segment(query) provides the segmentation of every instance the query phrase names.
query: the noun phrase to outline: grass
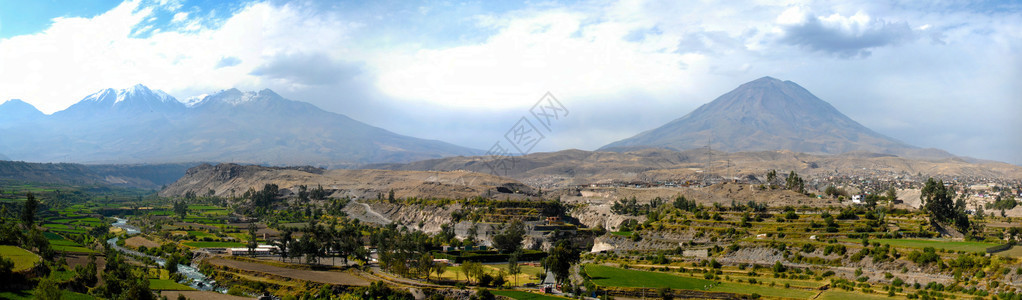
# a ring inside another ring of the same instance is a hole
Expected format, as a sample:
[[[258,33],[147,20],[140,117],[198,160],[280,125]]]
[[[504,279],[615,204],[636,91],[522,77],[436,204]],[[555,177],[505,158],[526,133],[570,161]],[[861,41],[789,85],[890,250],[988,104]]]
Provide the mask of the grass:
[[[97,253],[96,251],[91,249],[79,246],[61,245],[51,245],[51,248],[55,251],[65,252],[82,253]]]
[[[521,273],[514,277],[508,276],[504,278],[508,284],[512,284],[523,285],[529,283],[539,283],[541,279],[535,277],[536,274],[543,272],[543,268],[524,265],[520,265],[521,269]],[[465,280],[465,276],[461,271],[461,266],[448,266],[445,270],[441,277],[450,280]],[[488,274],[495,276],[501,271],[507,272],[507,264],[483,264],[483,270]]]
[[[53,241],[64,240],[66,239],[62,236],[58,234],[50,232],[43,232],[44,237],[49,240],[50,240],[51,244]],[[51,224],[46,224],[49,225]]]
[[[631,231],[613,231],[615,232],[611,232],[611,234],[619,236],[628,237],[629,237],[633,234],[632,233]]]
[[[786,289],[782,287],[774,287],[737,283],[725,282],[711,288],[710,291],[723,292],[742,294],[758,294],[763,296],[791,298],[799,298],[806,299],[815,295],[817,293],[811,291],[792,289]]]
[[[995,255],[1007,257],[1022,257],[1022,246],[1013,246],[1011,249],[995,253]]]
[[[870,300],[891,299],[891,297],[887,297],[886,294],[868,294],[852,292],[836,290],[830,290],[823,293],[818,299],[823,300],[834,300],[847,299]]]
[[[246,243],[234,242],[214,242],[196,241],[191,242],[184,242],[183,244],[187,246],[198,248],[229,248],[242,247],[246,247]]]
[[[519,291],[490,290],[492,294],[502,296],[508,297],[513,299],[526,300],[534,300],[557,299],[569,299],[567,298],[559,297],[548,295]]]
[[[0,256],[12,260],[14,263],[13,271],[17,272],[31,268],[42,259],[39,256],[29,251],[18,247],[7,245],[2,245],[0,248]]]
[[[226,208],[216,206],[206,205],[188,205],[188,209],[191,210],[223,210]]]
[[[192,235],[199,239],[201,239],[207,237],[212,238],[216,238],[216,236],[207,232],[203,231],[196,231],[192,230],[194,231],[187,231],[189,235]]]
[[[194,289],[190,287],[176,282],[172,280],[158,279],[149,279],[150,285],[150,289],[155,290],[185,290],[189,291]]]
[[[933,239],[928,240],[920,239],[873,239],[868,241],[899,247],[918,248],[932,247],[936,249],[942,249],[955,251],[978,252],[985,252],[986,248],[999,245],[994,243],[978,242],[956,241]]]
[[[31,290],[24,290],[22,291],[16,291],[0,292],[0,299],[20,300],[24,299],[27,300],[36,299]],[[90,295],[63,290],[62,292],[61,299],[68,300],[92,300],[97,298]]]
[[[649,288],[668,287],[674,289],[699,290],[704,290],[715,282],[707,280],[680,276],[664,273],[630,270],[600,265],[586,265],[585,270],[596,284],[602,286],[631,287],[640,287]]]

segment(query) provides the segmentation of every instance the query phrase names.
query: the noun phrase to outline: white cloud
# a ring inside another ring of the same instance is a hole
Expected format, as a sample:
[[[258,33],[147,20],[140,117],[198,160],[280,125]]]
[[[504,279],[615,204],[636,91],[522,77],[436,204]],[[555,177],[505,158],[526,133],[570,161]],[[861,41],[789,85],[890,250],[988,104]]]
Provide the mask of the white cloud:
[[[64,109],[94,91],[109,87],[125,87],[140,83],[164,90],[179,97],[233,87],[257,89],[265,86],[261,77],[249,74],[252,69],[285,52],[299,53],[310,52],[344,55],[343,43],[347,33],[354,25],[313,14],[290,5],[276,6],[265,3],[255,3],[243,8],[214,28],[204,27],[196,20],[183,31],[167,31],[153,30],[151,35],[140,37],[139,33],[148,30],[147,20],[154,16],[154,7],[141,6],[138,2],[126,1],[108,12],[91,18],[56,18],[49,29],[39,33],[0,40],[0,91],[0,98],[22,98],[48,113]],[[232,58],[224,64],[224,57]],[[222,68],[228,65],[239,68]]]
[[[559,10],[553,10],[500,21],[498,33],[481,43],[441,49],[418,49],[414,51],[392,53],[375,62],[379,76],[378,87],[385,93],[397,98],[412,101],[426,101],[450,107],[481,107],[485,108],[518,107],[532,104],[536,97],[546,91],[552,91],[567,97],[581,97],[612,94],[628,90],[639,90],[652,93],[670,93],[683,84],[678,81],[686,77],[682,65],[689,66],[701,64],[701,55],[679,55],[672,52],[675,43],[652,36],[639,43],[628,42],[624,39],[633,29],[626,24],[594,22],[596,18],[581,13]]]
[[[172,22],[175,23],[179,23],[184,21],[187,20],[189,13],[185,12],[177,12],[179,13],[175,13],[172,19]]]
[[[871,128],[926,147],[938,139],[953,152],[1022,162],[1017,153],[984,151],[1022,147],[1018,140],[998,142],[1016,134],[1022,123],[1003,111],[1018,111],[1022,45],[1022,17],[1018,12],[996,13],[888,4],[882,2],[779,5],[771,1],[688,2],[631,0],[614,2],[584,2],[565,5],[543,3],[505,12],[472,12],[466,15],[410,20],[415,15],[452,11],[438,5],[359,11],[359,7],[330,10],[305,2],[274,4],[254,1],[216,20],[216,12],[182,9],[181,1],[126,2],[107,12],[91,18],[59,18],[44,32],[0,40],[0,99],[21,98],[48,113],[63,109],[98,89],[142,83],[182,98],[231,87],[249,90],[271,88],[288,97],[310,102],[404,134],[442,139],[467,126],[472,133],[452,142],[485,149],[490,140],[477,141],[479,131],[499,136],[511,120],[548,90],[578,112],[560,140],[553,134],[549,146],[591,149],[675,119],[743,82],[767,75],[797,82]],[[990,144],[974,142],[965,145],[926,133],[930,127],[955,132],[960,136],[980,132]],[[454,121],[459,112],[490,110],[499,118],[479,114]],[[171,26],[146,29],[158,15],[166,15]],[[441,28],[437,36],[418,38],[416,28]],[[421,121],[430,122],[432,131],[424,131]],[[963,101],[979,101],[983,105],[962,105]],[[411,14],[389,14],[405,10]]]

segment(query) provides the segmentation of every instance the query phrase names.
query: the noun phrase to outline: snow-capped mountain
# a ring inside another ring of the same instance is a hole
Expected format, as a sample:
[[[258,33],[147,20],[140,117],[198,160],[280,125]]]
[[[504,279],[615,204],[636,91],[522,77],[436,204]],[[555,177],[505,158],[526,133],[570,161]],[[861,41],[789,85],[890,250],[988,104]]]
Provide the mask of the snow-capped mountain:
[[[163,92],[138,85],[124,90],[105,89],[88,96],[65,110],[14,127],[0,128],[0,151],[12,159],[41,162],[68,161],[72,162],[141,163],[212,161],[287,165],[310,164],[324,166],[345,167],[378,162],[404,162],[449,156],[479,154],[480,151],[437,141],[404,136],[354,120],[344,115],[328,112],[308,103],[286,99],[268,89],[256,92],[247,92],[231,89],[189,99],[183,102]],[[10,117],[0,109],[0,121]]]
[[[54,114],[54,116],[67,117],[92,117],[98,114],[132,114],[159,113],[164,114],[181,112],[187,106],[161,90],[152,90],[143,85],[139,84],[129,88],[117,90],[109,88],[93,93],[67,109]]]

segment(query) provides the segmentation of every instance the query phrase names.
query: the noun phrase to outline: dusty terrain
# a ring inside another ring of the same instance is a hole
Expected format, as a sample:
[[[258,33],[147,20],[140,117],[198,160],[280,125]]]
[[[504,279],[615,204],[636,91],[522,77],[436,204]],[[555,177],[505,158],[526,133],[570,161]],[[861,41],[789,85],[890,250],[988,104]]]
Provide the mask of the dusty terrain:
[[[611,152],[572,150],[544,153],[537,153],[516,157],[514,167],[507,171],[507,176],[534,187],[545,189],[585,184],[619,181],[643,181],[648,182],[698,180],[706,177],[706,172],[725,177],[742,178],[754,176],[760,179],[769,170],[793,170],[804,176],[836,174],[871,176],[875,175],[910,176],[921,174],[931,176],[1022,179],[1022,167],[1005,163],[963,158],[952,158],[928,160],[907,158],[890,155],[863,153],[848,153],[837,155],[821,155],[800,153],[789,151],[772,151],[728,153],[703,149],[676,151],[664,149],[645,149],[627,152]],[[452,157],[402,164],[387,164],[370,166],[375,168],[398,170],[439,170],[443,171],[462,170],[487,173],[491,171],[486,165],[487,157]]]
[[[601,225],[609,229],[616,228],[624,219],[635,219],[640,222],[644,221],[645,216],[627,216],[612,214],[611,208],[615,201],[635,197],[638,204],[646,204],[656,197],[660,197],[668,206],[677,196],[683,196],[705,206],[711,206],[715,203],[727,206],[731,205],[733,199],[736,204],[745,204],[751,201],[768,204],[772,207],[791,205],[798,206],[822,207],[848,205],[847,201],[842,204],[835,200],[827,198],[822,199],[812,198],[787,190],[776,189],[759,190],[758,185],[737,183],[720,183],[707,187],[670,187],[650,188],[606,187],[584,188],[579,191],[580,196],[567,195],[560,197],[563,203],[581,205],[581,208],[571,212],[572,216],[580,220],[580,222],[590,227]]]
[[[309,281],[329,284],[355,286],[368,286],[369,282],[362,278],[346,272],[334,271],[322,271],[293,269],[265,264],[227,259],[223,258],[215,258],[205,261],[211,264],[249,272],[256,272],[289,278]]]
[[[211,165],[205,164],[188,170],[184,177],[160,192],[160,196],[181,196],[190,191],[203,194],[212,189],[217,196],[241,195],[250,188],[260,190],[266,184],[276,184],[282,189],[297,192],[298,185],[307,185],[310,189],[320,186],[332,193],[332,197],[350,197],[354,199],[374,199],[393,190],[397,198],[417,197],[422,198],[465,198],[489,195],[502,195],[501,197],[512,197],[516,194],[531,194],[533,189],[515,180],[479,173],[461,171],[445,172],[369,170],[328,170],[308,167],[292,168],[282,168],[228,164]]]
[[[155,242],[140,236],[135,236],[125,240],[125,245],[133,249],[137,249],[141,246],[145,246],[147,248],[155,248],[161,246]]]

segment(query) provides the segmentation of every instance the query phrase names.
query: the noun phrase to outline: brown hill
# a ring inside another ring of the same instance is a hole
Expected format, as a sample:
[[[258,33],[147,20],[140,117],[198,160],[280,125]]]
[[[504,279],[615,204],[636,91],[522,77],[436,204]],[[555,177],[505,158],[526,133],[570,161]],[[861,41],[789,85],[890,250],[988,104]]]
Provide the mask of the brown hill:
[[[913,176],[917,175],[998,179],[1022,179],[1022,167],[1000,162],[981,161],[971,162],[956,158],[929,160],[904,158],[892,155],[855,152],[838,155],[818,155],[784,151],[770,151],[730,153],[715,151],[711,153],[704,149],[677,151],[662,149],[644,149],[628,152],[612,152],[573,150],[545,153],[536,153],[514,158],[514,166],[506,171],[506,175],[534,187],[548,189],[583,184],[638,181],[648,182],[698,180],[707,178],[708,173],[717,178],[729,177],[736,178],[755,176],[761,179],[768,170],[795,171],[803,175]],[[397,170],[414,170],[445,171],[462,170],[487,173],[494,171],[487,166],[487,157],[452,157],[401,164],[374,165],[373,168]]]
[[[490,195],[515,198],[534,193],[531,188],[515,180],[480,173],[460,171],[446,172],[371,170],[330,170],[308,167],[296,167],[288,168],[230,164],[209,165],[204,164],[188,170],[184,177],[160,192],[160,196],[181,196],[190,190],[203,195],[211,189],[218,196],[240,195],[249,189],[260,189],[266,184],[276,184],[282,189],[295,191],[298,185],[307,185],[310,189],[320,185],[336,197],[373,198],[393,190],[396,197],[403,198],[411,197],[428,198],[438,197],[449,198],[465,198]]]

